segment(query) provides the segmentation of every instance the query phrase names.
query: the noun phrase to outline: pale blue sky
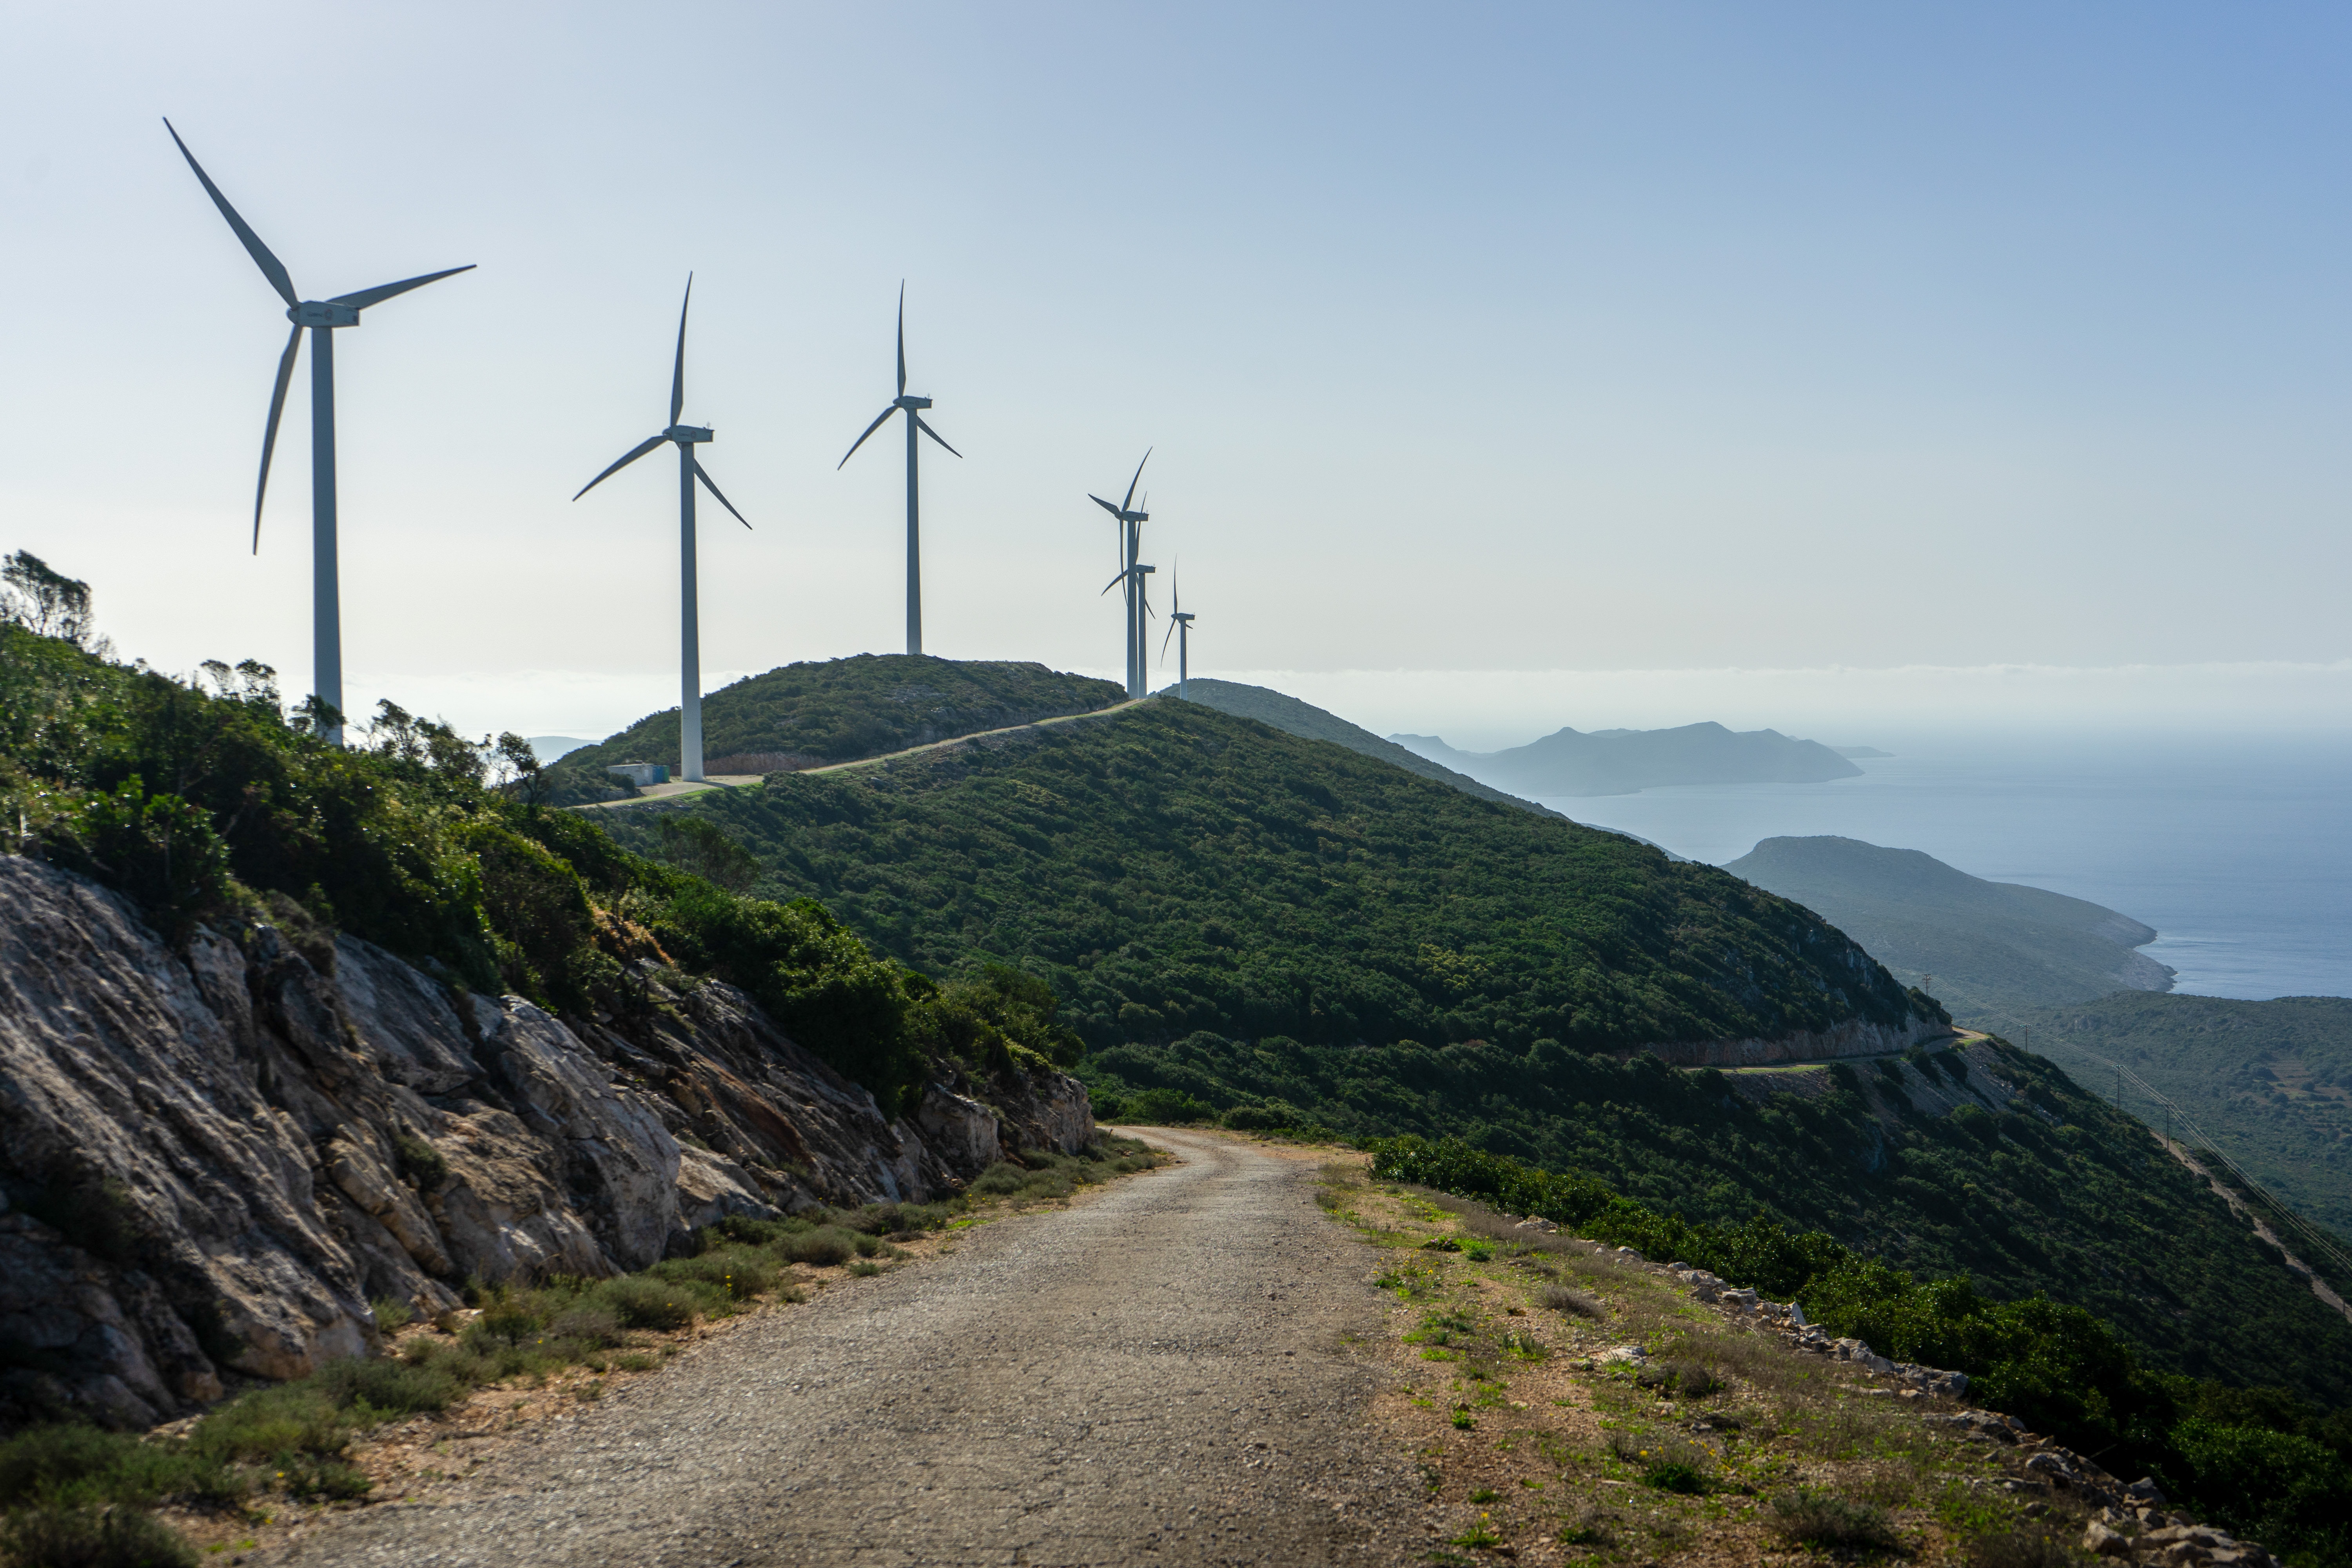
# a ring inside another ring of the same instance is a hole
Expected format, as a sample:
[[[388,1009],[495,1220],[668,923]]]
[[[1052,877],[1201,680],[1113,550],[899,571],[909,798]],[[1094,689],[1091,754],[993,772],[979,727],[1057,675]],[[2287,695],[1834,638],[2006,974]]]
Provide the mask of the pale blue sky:
[[[2147,672],[2041,679],[2048,717],[2131,711],[2153,721],[2352,723],[2347,626],[2348,17],[2318,5],[922,6],[77,6],[12,4],[0,67],[0,547],[28,546],[92,583],[122,647],[170,666],[255,654],[308,679],[307,378],[297,386],[258,561],[246,554],[251,486],[281,309],[176,157],[164,112],[312,296],[472,260],[479,270],[379,308],[339,343],[348,681],[476,727],[593,732],[674,700],[675,485],[652,461],[572,505],[572,490],[660,422],[679,286],[698,270],[687,416],[718,426],[708,466],[760,531],[705,521],[704,667],[714,674],[900,645],[901,531],[896,446],[833,465],[889,393],[892,297],[907,277],[913,383],[966,461],[926,452],[928,639],[933,651],[1108,670],[1118,658],[1108,523],[1089,505],[1155,443],[1149,558],[1181,567],[1199,668],[1343,693],[1375,727],[1436,729],[1475,707],[1499,740],[1520,720],[1490,685],[1342,671],[1527,671],[1527,733],[1565,722],[1863,722],[1902,681],[1624,673],[2024,665]],[[1937,676],[1917,699],[1998,715],[2013,680]]]

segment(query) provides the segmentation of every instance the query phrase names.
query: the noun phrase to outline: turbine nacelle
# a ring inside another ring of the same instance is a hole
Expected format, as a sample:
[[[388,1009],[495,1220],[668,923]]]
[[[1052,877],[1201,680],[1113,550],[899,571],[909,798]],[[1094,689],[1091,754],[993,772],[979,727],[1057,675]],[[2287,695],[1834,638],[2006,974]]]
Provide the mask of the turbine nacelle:
[[[933,405],[933,401],[930,397],[902,395],[893,400],[893,407],[912,411],[929,408]]]
[[[715,441],[715,431],[711,428],[677,424],[667,427],[661,434],[662,437],[684,446]]]
[[[286,310],[287,318],[299,327],[334,329],[354,327],[360,324],[359,309],[332,300],[309,300],[299,302]]]

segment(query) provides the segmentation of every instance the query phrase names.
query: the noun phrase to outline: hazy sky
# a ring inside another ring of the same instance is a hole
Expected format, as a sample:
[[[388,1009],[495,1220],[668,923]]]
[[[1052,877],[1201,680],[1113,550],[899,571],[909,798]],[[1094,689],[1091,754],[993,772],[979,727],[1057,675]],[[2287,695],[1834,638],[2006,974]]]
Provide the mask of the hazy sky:
[[[2347,617],[2352,16],[2336,7],[2116,5],[972,7],[5,5],[0,67],[0,539],[91,581],[121,648],[171,668],[256,655],[308,681],[308,373],[297,380],[257,560],[247,553],[252,482],[283,310],[171,146],[164,113],[313,298],[468,261],[480,269],[380,307],[338,342],[346,669],[352,708],[384,693],[467,726],[594,734],[675,700],[675,469],[656,456],[574,505],[572,491],[662,421],[680,286],[697,269],[687,416],[719,429],[704,460],[758,531],[704,509],[704,661],[709,679],[902,643],[902,470],[895,439],[834,465],[891,391],[892,300],[906,278],[912,384],[965,460],[925,450],[929,648],[1109,672],[1119,661],[1111,525],[1094,507],[1153,445],[1147,552],[1198,613],[1196,670],[1280,678],[1366,722],[1504,742],[1557,726],[1723,720],[1811,732],[1908,717],[2352,726]]]

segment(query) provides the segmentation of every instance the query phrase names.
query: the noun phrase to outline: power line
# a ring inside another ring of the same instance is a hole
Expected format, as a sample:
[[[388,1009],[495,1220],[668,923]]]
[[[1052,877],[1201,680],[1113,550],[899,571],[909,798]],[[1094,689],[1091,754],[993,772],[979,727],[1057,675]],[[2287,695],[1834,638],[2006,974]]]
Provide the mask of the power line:
[[[2260,1199],[2285,1227],[2295,1234],[2305,1249],[2326,1258],[2347,1284],[2352,1284],[2352,1256],[2334,1238],[2283,1203],[2223,1150],[2216,1140],[2172,1100],[2119,1062],[2079,1045],[2073,1047],[2093,1061],[2114,1068],[2117,1083],[2116,1103],[2120,1110],[2122,1082],[2127,1079],[2137,1090],[2166,1110],[2168,1142],[2175,1116],[2200,1150],[2207,1152],[2246,1193]]]

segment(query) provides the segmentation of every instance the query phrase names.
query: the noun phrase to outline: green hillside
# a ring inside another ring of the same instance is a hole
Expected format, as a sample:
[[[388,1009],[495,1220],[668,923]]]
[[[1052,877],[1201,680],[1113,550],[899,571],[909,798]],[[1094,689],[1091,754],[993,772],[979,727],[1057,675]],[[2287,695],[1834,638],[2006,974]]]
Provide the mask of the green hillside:
[[[1935,994],[1962,1023],[1997,1025],[2021,1006],[2086,1000],[2127,988],[2158,991],[2169,987],[2171,972],[2133,950],[2158,932],[2127,916],[2092,902],[2035,888],[1982,880],[1915,850],[1888,848],[1839,837],[1767,838],[1724,869],[1813,910],[1850,934],[1907,984],[1933,974]]]
[[[2000,1068],[2024,1093],[2010,1111],[1937,1116],[1916,1110],[1900,1083],[1939,1067],[1840,1068],[1744,1080],[1810,1093],[1736,1092],[1732,1076],[1673,1069],[1636,1048],[1649,1043],[1766,1035],[1854,1016],[1894,1020],[1906,996],[1832,928],[1732,877],[1602,833],[1488,803],[1355,752],[1165,699],[1112,715],[833,774],[773,775],[763,787],[648,805],[601,823],[629,846],[661,854],[665,816],[709,821],[755,853],[762,894],[816,896],[878,950],[935,974],[1009,961],[1050,981],[1091,1053],[1080,1066],[1107,1115],[1228,1114],[1236,1124],[1318,1121],[1349,1134],[1458,1134],[1486,1149],[1591,1173],[1633,1197],[1690,1218],[1738,1223],[1759,1210],[1937,1275],[1965,1272],[2005,1298],[2046,1291],[2113,1318],[2159,1365],[2241,1380],[2289,1376],[2267,1349],[2284,1336],[2312,1351],[2294,1380],[2331,1404],[2352,1396],[2352,1335],[2145,1133],[2048,1065],[2020,1055]]]
[[[935,973],[1002,958],[1033,966],[1066,998],[1066,1018],[1097,1047],[1210,1029],[1352,1048],[1360,1042],[1493,1040],[1520,1050],[1547,1037],[1582,1048],[1633,1048],[1654,1042],[1770,1036],[1854,1018],[1900,1024],[1908,1005],[1902,991],[1849,942],[1815,918],[1710,868],[1681,864],[1622,837],[1475,798],[1384,763],[1197,705],[1161,699],[1120,712],[839,773],[772,775],[763,786],[638,809],[606,826],[625,842],[657,849],[659,817],[684,809],[719,823],[763,861],[762,894],[819,897],[887,952]]]
[[[1539,805],[1510,795],[1364,730],[1309,703],[1267,688],[1206,679],[1191,679],[1189,700],[1233,715],[1251,719],[1302,738],[1329,742],[1482,798],[1544,816],[1561,815]]]
[[[1116,683],[1054,671],[1036,662],[957,661],[924,656],[860,655],[849,658],[787,665],[707,694],[702,704],[706,766],[714,773],[756,773],[868,757],[957,736],[1105,708],[1125,700]],[[678,710],[672,709],[642,719],[614,736],[563,757],[564,767],[592,773],[611,763],[634,761],[678,765]]]
[[[2105,1095],[2114,1080],[2100,1058],[2118,1060],[2179,1107],[2213,1142],[2292,1209],[2352,1242],[2352,998],[2294,997],[2259,1001],[2124,992],[2074,1005],[2011,1009],[2009,1034],[2025,1030],[2032,1047]],[[2126,1089],[2126,1106],[2159,1125],[2162,1112]]]

